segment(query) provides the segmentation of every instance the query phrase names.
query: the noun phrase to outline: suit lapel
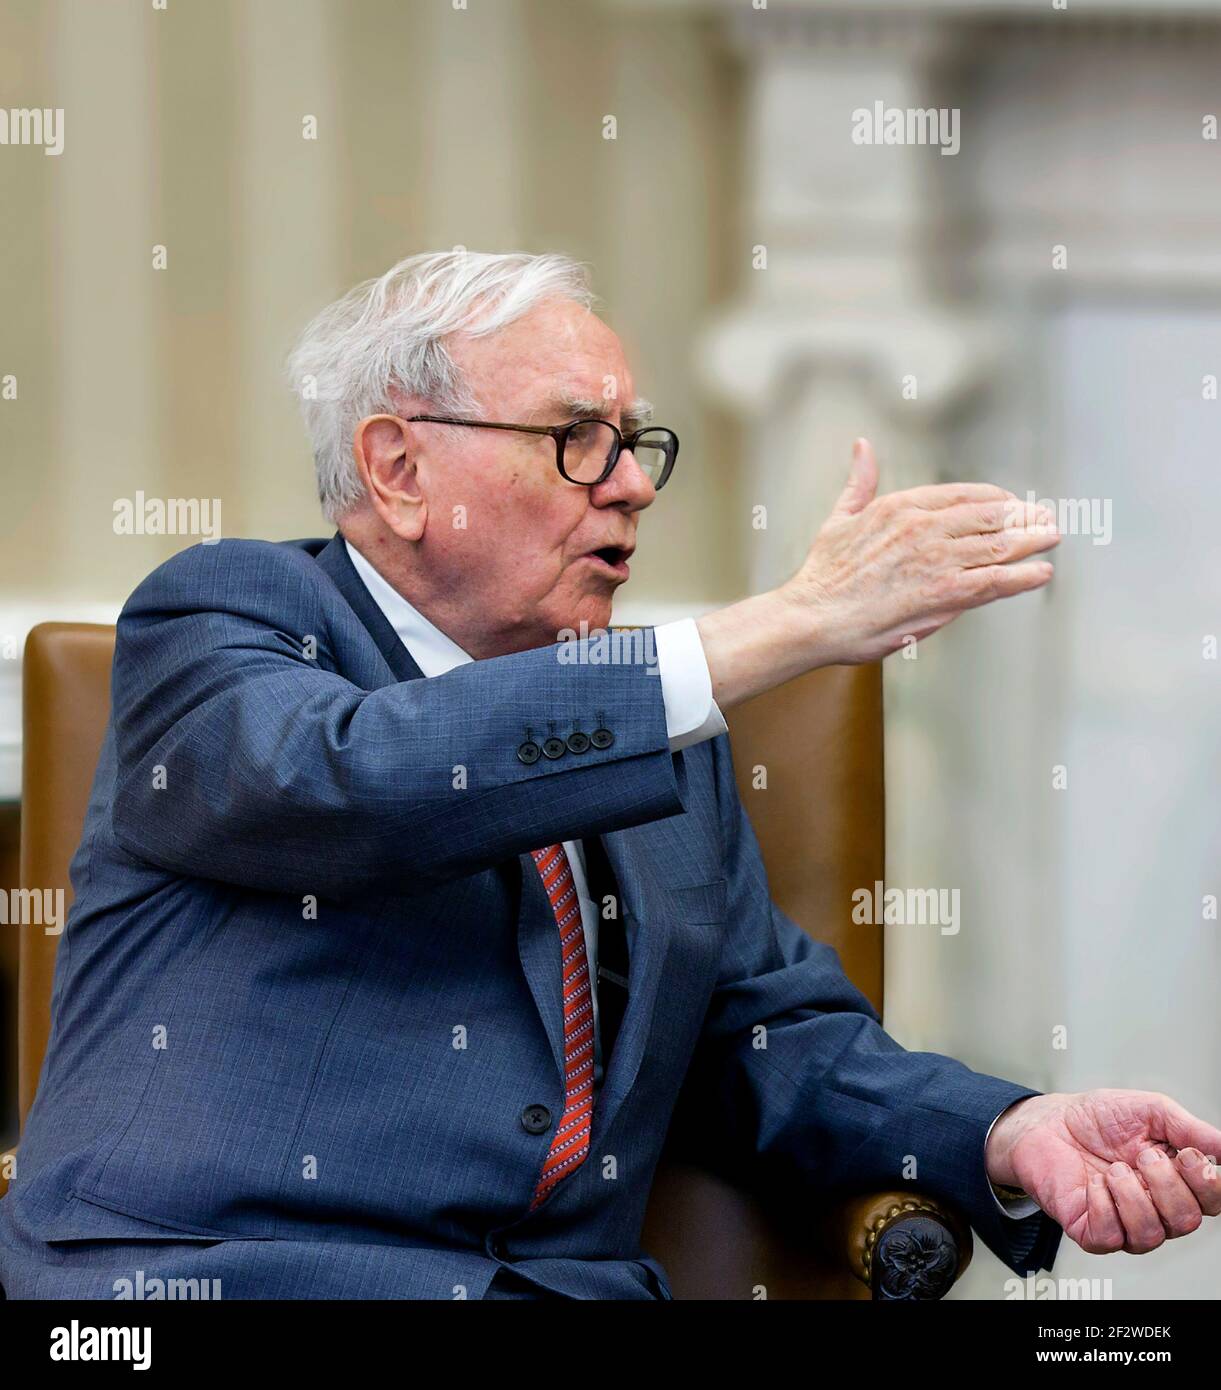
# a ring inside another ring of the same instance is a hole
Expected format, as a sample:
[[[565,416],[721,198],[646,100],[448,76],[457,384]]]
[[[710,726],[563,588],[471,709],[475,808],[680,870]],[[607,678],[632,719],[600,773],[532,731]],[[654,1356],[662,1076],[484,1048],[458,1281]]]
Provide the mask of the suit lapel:
[[[601,837],[588,835],[583,841],[586,884],[597,920],[597,959],[592,963],[604,1073],[609,1067],[626,1007],[630,957],[628,950],[625,921],[618,885]],[[608,901],[613,909],[609,914],[604,910]]]
[[[351,562],[342,535],[338,532],[316,557],[318,563],[334,582],[362,623],[367,628],[398,681],[422,678],[422,673],[395,630],[372,597]]]
[[[517,934],[518,952],[526,979],[550,1043],[557,1070],[562,1079],[565,1072],[563,995],[561,946],[553,910],[541,877],[529,853],[518,856],[520,892]],[[514,870],[510,860],[503,867],[508,873]]]
[[[591,1144],[609,1131],[619,1108],[636,1079],[648,1042],[663,966],[669,945],[670,930],[663,914],[645,915],[647,899],[657,900],[657,890],[646,857],[633,850],[633,838],[642,832],[636,829],[609,833],[601,838],[616,879],[623,924],[631,942],[627,1005],[595,1108]]]

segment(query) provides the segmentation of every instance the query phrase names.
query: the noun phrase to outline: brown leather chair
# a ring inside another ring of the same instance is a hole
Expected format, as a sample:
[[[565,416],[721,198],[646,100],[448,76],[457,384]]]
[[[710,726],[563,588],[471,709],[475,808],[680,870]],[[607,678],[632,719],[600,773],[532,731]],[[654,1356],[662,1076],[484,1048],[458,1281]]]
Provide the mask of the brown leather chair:
[[[789,683],[732,711],[729,720],[739,787],[762,848],[774,900],[807,931],[836,947],[849,977],[881,1009],[883,929],[850,923],[851,891],[884,877],[881,672],[875,667],[825,669]],[[861,1195],[828,1207],[776,1214],[720,1178],[668,1155],[659,1167],[646,1220],[644,1246],[666,1266],[676,1298],[869,1298],[941,1297],[971,1259],[971,1233],[958,1214],[910,1189]],[[69,863],[79,841],[91,783],[108,716],[113,627],[53,623],[33,628],[25,649],[21,885],[64,888],[70,905]],[[35,929],[21,934],[18,992],[19,1114],[23,1124],[34,1097],[50,1027],[50,997],[57,937]],[[944,1253],[941,1274],[913,1278],[905,1253],[914,1238]],[[758,767],[766,768],[766,790],[753,786]]]

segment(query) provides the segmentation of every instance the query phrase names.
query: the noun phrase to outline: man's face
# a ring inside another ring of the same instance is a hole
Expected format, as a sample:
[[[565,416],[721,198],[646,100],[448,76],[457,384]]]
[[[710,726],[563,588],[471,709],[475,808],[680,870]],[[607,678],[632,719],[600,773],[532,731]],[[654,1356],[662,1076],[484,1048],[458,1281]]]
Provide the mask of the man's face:
[[[467,633],[476,632],[480,649],[507,652],[555,642],[561,628],[604,627],[610,620],[613,593],[628,577],[627,563],[608,564],[592,552],[610,546],[628,554],[635,548],[638,513],[653,501],[655,489],[630,452],[623,453],[609,479],[591,487],[569,483],[555,467],[555,442],[550,436],[419,423],[410,425],[421,486],[427,498],[427,519],[418,554],[431,586],[444,586],[447,606],[457,601]],[[576,417],[570,400],[594,401],[604,417],[628,432],[642,422],[624,417],[636,396],[619,338],[593,314],[567,300],[547,301],[502,331],[486,338],[456,338],[447,346],[481,404],[481,419],[527,425],[560,425]]]

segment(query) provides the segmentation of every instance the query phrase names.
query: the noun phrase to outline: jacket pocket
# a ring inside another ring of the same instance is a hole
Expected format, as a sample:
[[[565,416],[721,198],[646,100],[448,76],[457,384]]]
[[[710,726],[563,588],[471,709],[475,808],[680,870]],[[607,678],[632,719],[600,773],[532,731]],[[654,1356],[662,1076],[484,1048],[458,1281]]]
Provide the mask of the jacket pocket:
[[[46,1242],[67,1242],[100,1240],[190,1242],[213,1243],[236,1240],[262,1240],[270,1237],[208,1230],[203,1228],[175,1224],[160,1218],[151,1218],[119,1207],[78,1191],[72,1191],[64,1209],[40,1235]]]
[[[722,877],[707,882],[666,886],[673,912],[682,920],[694,923],[715,923],[724,921],[727,910],[727,893],[728,887],[726,878]]]

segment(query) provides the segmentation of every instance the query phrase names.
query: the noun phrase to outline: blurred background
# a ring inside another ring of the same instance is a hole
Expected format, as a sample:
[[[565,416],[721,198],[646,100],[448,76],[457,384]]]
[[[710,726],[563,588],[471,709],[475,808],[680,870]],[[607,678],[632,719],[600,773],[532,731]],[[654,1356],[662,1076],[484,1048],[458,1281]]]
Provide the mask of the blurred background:
[[[223,535],[277,539],[330,533],[317,509],[311,461],[281,364],[295,334],[319,307],[407,254],[436,249],[563,251],[589,262],[606,319],[625,339],[638,385],[683,440],[676,477],[643,523],[634,575],[615,618],[650,623],[724,604],[789,576],[841,487],[854,435],[874,440],[886,490],[957,478],[988,481],[1056,503],[1065,535],[1050,590],[973,614],[886,668],[888,885],[961,890],[961,930],[894,926],[887,931],[886,1025],[901,1041],[1049,1091],[1115,1085],[1164,1090],[1215,1123],[1221,1120],[1221,929],[1208,902],[1221,892],[1217,637],[1221,632],[1221,145],[1221,3],[874,3],[756,0],[0,0],[0,108],[63,108],[64,152],[0,144],[0,872],[13,884],[19,806],[21,645],[31,624],[51,618],[109,621],[148,570],[196,537],[115,534],[115,503],[145,496],[221,499]],[[1111,1279],[1114,1298],[1216,1295],[1221,1231],[1212,1229],[1143,1257],[1090,1258],[1065,1241],[1055,1274]],[[877,105],[959,112],[959,148],[855,143],[857,116]],[[0,928],[3,1138],[11,1137],[14,927]],[[1007,1271],[980,1245],[953,1298],[1004,1298]]]

